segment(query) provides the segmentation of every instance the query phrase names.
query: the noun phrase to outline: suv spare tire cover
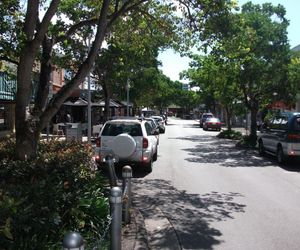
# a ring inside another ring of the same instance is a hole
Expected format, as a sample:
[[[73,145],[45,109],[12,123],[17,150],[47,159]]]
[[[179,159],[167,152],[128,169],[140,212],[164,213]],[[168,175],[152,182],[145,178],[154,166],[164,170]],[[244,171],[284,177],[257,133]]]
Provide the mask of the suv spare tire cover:
[[[112,149],[115,155],[119,156],[121,158],[125,158],[130,156],[135,152],[136,148],[136,143],[132,136],[129,135],[125,133],[123,134],[121,134],[115,137],[112,142]]]

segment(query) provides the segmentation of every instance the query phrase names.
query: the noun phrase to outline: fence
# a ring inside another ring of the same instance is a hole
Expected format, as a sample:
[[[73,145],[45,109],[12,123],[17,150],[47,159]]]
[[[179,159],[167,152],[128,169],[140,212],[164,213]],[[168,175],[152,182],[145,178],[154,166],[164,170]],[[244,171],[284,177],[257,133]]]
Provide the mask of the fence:
[[[4,72],[0,72],[0,100],[11,101],[15,100],[16,90],[16,80],[12,79],[5,73]]]
[[[3,101],[15,101],[16,97],[17,87],[17,83],[16,76],[13,76],[8,74],[4,72],[0,72],[0,100]],[[31,83],[32,85],[31,95],[29,98],[28,102],[34,102],[35,98],[37,94],[38,82],[36,74],[35,76]]]
[[[127,224],[130,223],[130,212],[132,196],[131,193],[131,186],[132,170],[130,166],[124,166],[122,170],[122,188],[118,187],[117,179],[114,166],[113,157],[111,156],[106,156],[106,162],[109,170],[110,180],[110,184],[111,188],[110,193],[110,199],[109,197],[111,212],[111,219],[109,222],[107,227],[102,234],[102,238],[97,242],[93,250],[100,249],[100,245],[103,239],[107,233],[110,228],[111,236],[110,249],[115,250],[121,250],[121,243],[122,225],[122,221]],[[63,240],[63,250],[84,250],[84,240],[80,234],[75,232],[71,232],[66,234]]]

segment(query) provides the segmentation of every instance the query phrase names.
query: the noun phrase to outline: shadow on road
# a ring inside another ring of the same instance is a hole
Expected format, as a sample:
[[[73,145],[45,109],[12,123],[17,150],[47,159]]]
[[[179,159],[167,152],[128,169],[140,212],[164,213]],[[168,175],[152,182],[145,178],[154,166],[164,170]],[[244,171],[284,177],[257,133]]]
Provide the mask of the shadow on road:
[[[235,218],[236,213],[245,212],[245,205],[235,201],[235,199],[243,199],[242,195],[238,193],[225,193],[213,192],[200,195],[196,194],[189,194],[184,191],[177,190],[167,181],[158,179],[150,180],[146,180],[134,179],[134,199],[135,206],[139,208],[145,219],[151,219],[155,220],[155,210],[159,208],[175,229],[181,245],[182,249],[213,249],[213,246],[222,243],[218,238],[223,234],[217,229],[212,227],[211,224],[216,221],[224,221]],[[160,247],[166,244],[160,234],[155,234],[158,238],[152,237],[152,240],[159,242]],[[167,234],[169,232],[163,232]],[[164,239],[167,241],[167,237]]]
[[[193,124],[185,124],[184,123],[183,128],[196,128],[203,129],[201,128],[200,127],[199,123],[195,123]]]
[[[187,140],[195,143],[195,146],[191,148],[182,149],[188,152],[189,157],[184,160],[191,162],[206,163],[213,164],[215,163],[222,166],[227,167],[274,167],[274,165],[278,165],[275,159],[271,156],[263,157],[259,156],[257,150],[239,148],[235,146],[236,141],[224,139],[220,139],[215,136],[207,135],[203,135],[199,136],[185,137],[181,137],[169,138],[176,140]],[[294,160],[294,162],[290,161],[280,167],[288,171],[300,172],[300,166],[299,161]]]

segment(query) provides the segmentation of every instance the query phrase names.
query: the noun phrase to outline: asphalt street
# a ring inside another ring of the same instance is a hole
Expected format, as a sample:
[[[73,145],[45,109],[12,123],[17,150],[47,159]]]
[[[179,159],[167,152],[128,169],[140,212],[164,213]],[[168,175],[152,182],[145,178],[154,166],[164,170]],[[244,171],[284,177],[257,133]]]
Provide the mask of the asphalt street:
[[[300,173],[300,166],[295,162],[283,167],[278,165],[272,157],[261,158],[255,151],[236,148],[234,141],[216,138],[218,132],[202,130],[196,121],[175,119],[170,118],[165,134],[160,135],[159,155],[150,174],[136,173],[133,183],[134,200],[145,220],[150,249],[226,249],[265,250],[300,249],[300,243]]]

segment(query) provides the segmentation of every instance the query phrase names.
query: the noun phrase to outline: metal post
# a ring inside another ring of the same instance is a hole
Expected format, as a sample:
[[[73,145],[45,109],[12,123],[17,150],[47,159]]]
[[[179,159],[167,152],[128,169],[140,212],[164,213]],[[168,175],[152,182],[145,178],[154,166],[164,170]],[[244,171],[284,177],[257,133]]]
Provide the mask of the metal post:
[[[123,184],[123,194],[125,202],[123,203],[124,209],[124,221],[126,224],[130,223],[130,215],[129,211],[131,206],[131,186],[132,170],[130,166],[124,166],[122,170]]]
[[[113,187],[117,186],[117,178],[114,166],[114,161],[112,155],[107,155],[105,158],[105,162],[106,162],[108,167],[110,178],[110,186]]]
[[[120,187],[113,187],[111,190],[110,194],[111,214],[112,219],[111,230],[111,250],[120,250],[121,248],[121,232],[122,226],[121,228],[122,222],[122,191]]]
[[[66,234],[63,239],[63,250],[84,250],[84,242],[83,237],[78,233],[74,232],[70,232]]]
[[[129,116],[129,91],[130,87],[129,83],[129,79],[127,79],[126,89],[127,91],[127,116]]]
[[[90,72],[89,70],[88,77],[88,143],[91,144],[91,88],[90,84],[91,86],[90,79]],[[90,38],[89,36],[88,43],[89,49],[90,51],[91,46],[90,42]]]
[[[49,121],[47,124],[46,130],[47,128],[46,132],[47,130],[47,138],[46,136],[47,143],[49,140],[50,126]]]

